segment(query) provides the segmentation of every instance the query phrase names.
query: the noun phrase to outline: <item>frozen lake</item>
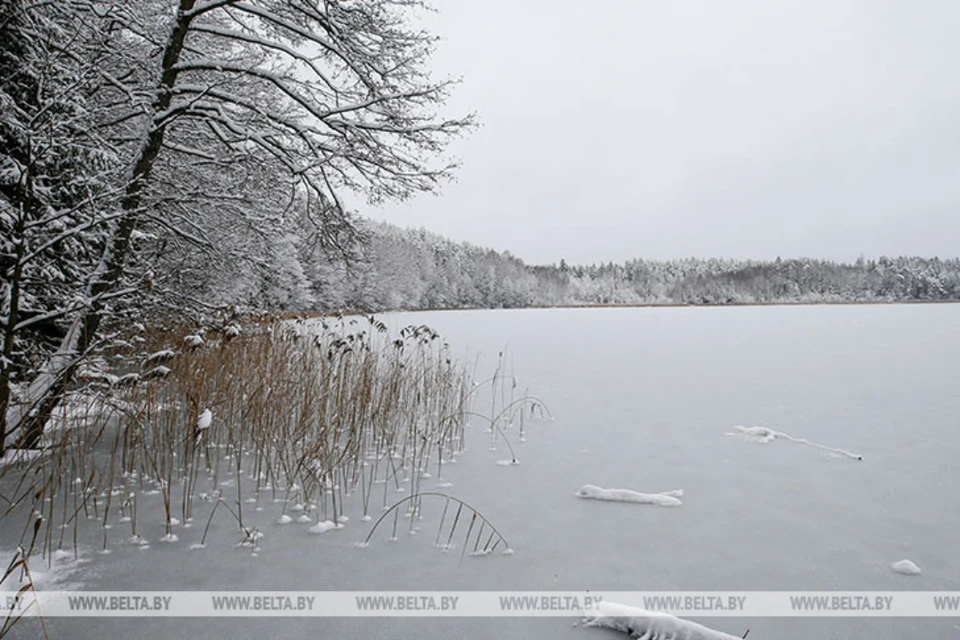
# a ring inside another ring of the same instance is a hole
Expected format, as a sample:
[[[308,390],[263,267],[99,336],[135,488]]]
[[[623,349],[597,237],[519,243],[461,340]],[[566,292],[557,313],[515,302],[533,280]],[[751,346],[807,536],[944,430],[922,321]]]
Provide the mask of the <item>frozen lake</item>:
[[[297,527],[270,527],[275,514],[264,515],[266,537],[257,556],[234,548],[229,538],[189,552],[190,534],[180,533],[181,545],[154,544],[147,552],[128,547],[94,558],[71,578],[89,589],[466,590],[960,590],[960,359],[960,305],[672,308],[424,312],[383,316],[394,331],[410,323],[437,328],[463,358],[478,361],[478,378],[493,370],[502,349],[522,389],[543,399],[556,419],[527,424],[527,442],[515,444],[520,466],[497,466],[507,450],[489,451],[480,422],[468,434],[468,452],[445,472],[450,493],[474,505],[504,533],[517,553],[465,559],[433,549],[429,533],[356,550],[352,545],[369,527],[353,518],[344,529],[316,537]],[[532,638],[609,639],[616,633],[572,626],[571,618],[539,619],[51,620],[54,637],[98,637],[132,632],[139,637],[195,637]],[[702,623],[738,636],[750,626],[750,639],[960,637],[960,619],[701,619]],[[577,499],[574,494],[584,484],[652,492],[683,488],[683,506],[668,508]],[[735,425],[759,425],[863,455],[861,462],[785,440],[762,444],[724,435]],[[888,565],[908,557],[924,569],[921,576],[899,576]]]

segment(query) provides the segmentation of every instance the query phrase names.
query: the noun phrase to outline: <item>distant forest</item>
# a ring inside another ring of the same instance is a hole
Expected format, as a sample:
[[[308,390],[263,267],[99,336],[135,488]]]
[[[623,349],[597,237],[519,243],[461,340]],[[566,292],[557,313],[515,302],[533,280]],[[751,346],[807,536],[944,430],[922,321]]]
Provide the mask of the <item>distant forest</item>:
[[[626,262],[588,265],[528,265],[512,254],[450,240],[424,230],[403,229],[386,223],[356,220],[360,241],[346,251],[341,247],[327,249],[293,233],[270,244],[260,260],[243,268],[222,270],[199,262],[195,272],[182,269],[169,276],[174,289],[195,291],[205,289],[204,298],[214,306],[236,305],[246,311],[354,310],[375,311],[399,309],[464,308],[515,308],[537,306],[629,304],[685,304],[708,305],[793,302],[805,303],[960,300],[960,259],[907,257],[860,259],[851,264],[800,258],[759,261],[726,259],[632,260]]]

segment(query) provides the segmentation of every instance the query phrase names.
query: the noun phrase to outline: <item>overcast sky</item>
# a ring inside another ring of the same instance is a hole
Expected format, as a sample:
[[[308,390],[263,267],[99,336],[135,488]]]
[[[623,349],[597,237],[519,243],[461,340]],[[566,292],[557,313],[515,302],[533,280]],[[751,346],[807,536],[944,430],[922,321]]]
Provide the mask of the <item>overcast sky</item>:
[[[446,186],[440,195],[361,212],[405,226],[423,227],[450,237],[511,252],[530,263],[621,261],[630,258],[807,256],[849,260],[883,254],[960,255],[960,1],[806,0],[802,1],[526,0],[447,0],[425,24],[443,39],[433,63],[438,74],[464,77],[449,105],[453,112],[477,111],[483,126],[454,147],[463,164],[457,183]]]

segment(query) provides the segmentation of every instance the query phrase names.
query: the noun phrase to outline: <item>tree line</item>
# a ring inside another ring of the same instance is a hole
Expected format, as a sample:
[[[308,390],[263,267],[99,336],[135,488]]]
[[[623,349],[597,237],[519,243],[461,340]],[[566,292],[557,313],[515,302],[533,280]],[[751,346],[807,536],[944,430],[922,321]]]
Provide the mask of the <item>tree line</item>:
[[[536,306],[575,306],[617,304],[721,304],[875,302],[960,300],[960,259],[909,257],[862,259],[847,263],[815,259],[778,259],[770,261],[695,258],[661,261],[637,259],[624,262],[588,265],[528,265],[515,256],[466,243],[458,243],[424,230],[404,229],[382,222],[358,221],[365,243],[351,260],[304,247],[300,252],[288,251],[272,281],[263,281],[264,291],[239,304],[256,304],[256,300],[270,300],[273,310],[282,298],[291,310],[365,310],[459,308],[512,308]],[[295,286],[269,293],[270,288],[282,283]]]

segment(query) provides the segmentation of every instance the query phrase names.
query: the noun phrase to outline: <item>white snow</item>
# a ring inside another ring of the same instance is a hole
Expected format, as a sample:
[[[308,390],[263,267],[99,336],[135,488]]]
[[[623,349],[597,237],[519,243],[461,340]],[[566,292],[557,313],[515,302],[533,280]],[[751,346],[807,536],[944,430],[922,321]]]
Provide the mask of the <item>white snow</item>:
[[[863,460],[863,456],[858,454],[816,443],[803,438],[798,438],[786,433],[759,426],[748,427],[737,425],[726,435],[732,435],[739,436],[762,443],[768,443],[778,438],[815,447],[826,451],[857,460]]]
[[[154,353],[148,356],[144,361],[144,365],[151,365],[153,364],[167,361],[173,358],[175,354],[173,350],[166,349]]]
[[[585,611],[584,625],[605,628],[626,633],[643,640],[738,640],[743,636],[735,636],[706,627],[697,623],[664,613],[655,612],[611,602],[602,602]]]
[[[131,386],[135,385],[139,382],[140,378],[139,373],[131,372],[120,377],[115,381],[114,386],[120,387],[127,386]]]
[[[682,489],[658,493],[643,493],[626,489],[608,489],[590,485],[585,485],[576,493],[578,497],[590,499],[621,502],[628,502],[642,504],[649,504],[661,506],[679,506],[683,503],[676,496],[683,495]]]
[[[192,348],[198,348],[204,344],[203,338],[199,335],[186,335],[183,341],[186,346]]]
[[[315,534],[321,534],[331,530],[339,528],[341,525],[336,524],[333,522],[328,520],[318,522],[309,528],[308,531]]]
[[[212,413],[210,409],[205,409],[198,418],[197,425],[197,430],[204,430],[209,428],[212,422]]]
[[[288,515],[284,514],[282,515],[281,515],[277,521],[277,524],[281,525],[285,525],[291,523],[293,519]]]
[[[906,575],[920,575],[922,572],[919,566],[909,559],[903,559],[891,564],[890,568],[895,572]]]
[[[171,373],[171,369],[165,366],[162,365],[155,367],[144,373],[143,378],[146,379],[162,378],[166,377]]]

